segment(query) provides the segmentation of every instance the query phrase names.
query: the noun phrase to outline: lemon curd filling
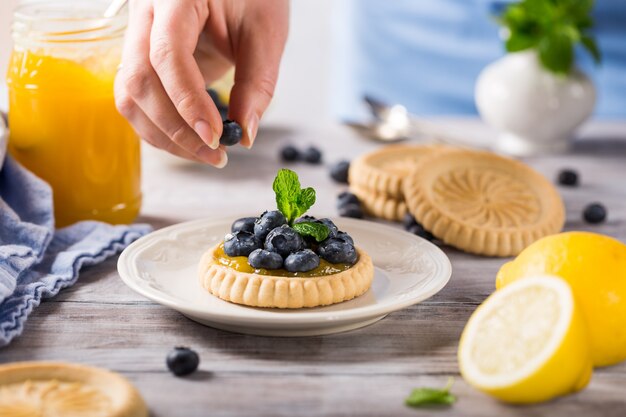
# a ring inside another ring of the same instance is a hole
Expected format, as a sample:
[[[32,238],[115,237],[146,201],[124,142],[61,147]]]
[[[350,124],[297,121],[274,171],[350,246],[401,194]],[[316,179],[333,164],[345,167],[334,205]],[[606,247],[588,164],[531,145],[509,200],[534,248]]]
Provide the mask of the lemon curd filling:
[[[239,272],[252,273],[262,275],[288,277],[301,277],[305,278],[325,276],[336,274],[350,269],[353,266],[349,264],[333,264],[321,258],[320,263],[318,267],[312,270],[305,272],[290,272],[284,269],[269,270],[265,269],[257,269],[250,266],[245,256],[229,257],[224,251],[224,246],[222,242],[214,253],[214,260],[221,265],[229,267]]]

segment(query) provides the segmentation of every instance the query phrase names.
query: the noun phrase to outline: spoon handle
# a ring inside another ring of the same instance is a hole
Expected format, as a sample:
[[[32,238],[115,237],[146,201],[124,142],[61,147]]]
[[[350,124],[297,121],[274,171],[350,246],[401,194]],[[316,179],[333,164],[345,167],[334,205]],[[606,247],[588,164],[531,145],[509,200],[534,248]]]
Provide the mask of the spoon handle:
[[[110,18],[116,16],[120,11],[126,4],[128,0],[113,0],[109,5],[105,11],[103,16],[106,18]]]

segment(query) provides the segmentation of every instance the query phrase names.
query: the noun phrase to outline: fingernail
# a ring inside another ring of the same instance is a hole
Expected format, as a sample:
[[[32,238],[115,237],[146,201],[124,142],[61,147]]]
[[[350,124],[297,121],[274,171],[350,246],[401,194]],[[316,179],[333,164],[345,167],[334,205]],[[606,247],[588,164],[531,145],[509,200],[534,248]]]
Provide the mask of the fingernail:
[[[219,162],[214,165],[215,167],[219,169],[223,168],[227,165],[228,161],[228,157],[226,151],[222,150],[220,150],[220,158]]]
[[[252,147],[257,135],[259,119],[257,115],[256,114],[252,116],[248,122],[247,128],[246,132],[249,140],[248,145],[247,143],[246,148],[250,149]]]
[[[219,145],[219,138],[215,139],[215,135],[208,122],[203,120],[199,120],[201,121],[196,122],[194,126],[194,130],[207,145],[212,149],[216,149]]]

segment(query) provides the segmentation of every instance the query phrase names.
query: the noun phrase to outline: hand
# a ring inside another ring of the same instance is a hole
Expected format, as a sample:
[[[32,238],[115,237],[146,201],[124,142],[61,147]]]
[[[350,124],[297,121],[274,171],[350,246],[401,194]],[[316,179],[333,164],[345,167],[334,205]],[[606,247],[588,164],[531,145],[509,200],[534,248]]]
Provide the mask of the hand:
[[[250,149],[256,136],[259,121],[273,96],[279,65],[288,31],[288,0],[131,0],[129,6],[129,21],[122,57],[122,65],[115,81],[116,104],[119,111],[145,140],[156,147],[185,158],[207,163],[221,168],[228,162],[224,147],[219,145],[223,121],[215,105],[205,90],[205,86],[216,80],[235,64],[235,82],[230,95],[229,117],[242,125],[244,132],[241,144]]]

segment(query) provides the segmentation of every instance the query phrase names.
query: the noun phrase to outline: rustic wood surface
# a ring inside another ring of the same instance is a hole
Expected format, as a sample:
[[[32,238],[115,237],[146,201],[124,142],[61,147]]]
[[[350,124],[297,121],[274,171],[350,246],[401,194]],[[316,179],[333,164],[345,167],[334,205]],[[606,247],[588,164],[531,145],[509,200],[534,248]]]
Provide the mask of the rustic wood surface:
[[[470,314],[482,300],[494,290],[495,273],[506,260],[473,256],[445,247],[454,269],[451,281],[439,294],[420,304],[392,314],[374,325],[344,334],[304,338],[275,338],[239,335],[202,326],[169,309],[154,303],[126,288],[116,272],[116,258],[82,271],[78,284],[41,305],[31,316],[22,336],[0,351],[0,363],[27,360],[55,360],[72,361],[105,367],[123,373],[139,387],[154,417],[235,416],[413,416],[425,415],[478,416],[625,416],[626,363],[596,370],[589,386],[582,392],[544,404],[526,407],[513,407],[499,403],[469,387],[458,374],[456,353],[459,336]],[[233,150],[229,165],[221,171],[202,166],[174,162],[149,149],[144,154],[144,209],[140,221],[149,222],[157,228],[183,221],[238,212],[257,213],[274,204],[270,184],[280,163],[276,155],[280,146],[290,142],[304,146],[315,143],[325,151],[325,163],[353,157],[378,145],[359,139],[339,126],[324,128],[264,128],[253,151]],[[550,178],[562,167],[573,167],[581,173],[582,185],[577,188],[560,188],[567,207],[567,230],[591,230],[626,239],[626,124],[596,124],[585,129],[571,154],[529,159],[529,163]],[[407,409],[402,402],[414,386],[443,386],[449,376],[456,376],[453,391],[460,399],[452,407],[421,410]],[[344,188],[331,182],[324,167],[295,163],[304,184],[317,187],[319,201],[313,212],[334,215],[335,195]],[[200,371],[187,378],[176,378],[167,372],[164,362],[168,350],[177,345],[192,346],[201,356]],[[591,201],[602,201],[609,209],[609,220],[601,226],[587,226],[581,219],[582,208]],[[491,136],[477,121],[456,121],[450,126],[482,141]]]

